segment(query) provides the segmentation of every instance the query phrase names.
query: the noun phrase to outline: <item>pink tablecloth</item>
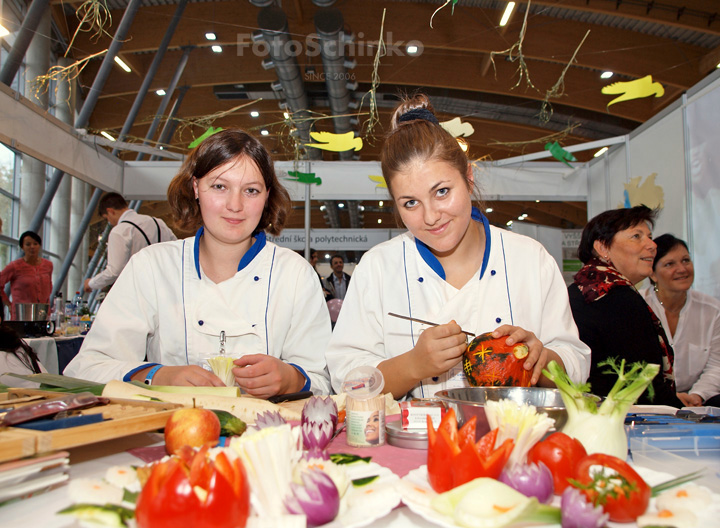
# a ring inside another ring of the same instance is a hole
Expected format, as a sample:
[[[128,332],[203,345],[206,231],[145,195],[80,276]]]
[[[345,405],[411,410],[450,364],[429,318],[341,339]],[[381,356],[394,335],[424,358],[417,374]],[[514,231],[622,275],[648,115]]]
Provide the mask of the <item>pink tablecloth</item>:
[[[427,455],[426,450],[400,448],[386,444],[382,446],[358,448],[347,445],[344,429],[331,443],[328,449],[329,453],[345,453],[358,455],[364,457],[371,457],[372,461],[391,470],[400,477],[404,476],[410,471],[426,463]],[[154,462],[166,455],[164,444],[159,446],[143,447],[129,450],[130,453],[147,463]],[[391,421],[399,419],[398,415],[387,418]]]
[[[426,463],[427,459],[427,450],[411,449],[400,448],[387,444],[382,446],[370,447],[355,447],[347,445],[345,431],[343,430],[331,443],[328,449],[329,453],[345,453],[357,455],[364,457],[371,457],[372,461],[380,465],[388,468],[401,478],[411,471]],[[388,417],[390,421],[399,419],[399,415]]]

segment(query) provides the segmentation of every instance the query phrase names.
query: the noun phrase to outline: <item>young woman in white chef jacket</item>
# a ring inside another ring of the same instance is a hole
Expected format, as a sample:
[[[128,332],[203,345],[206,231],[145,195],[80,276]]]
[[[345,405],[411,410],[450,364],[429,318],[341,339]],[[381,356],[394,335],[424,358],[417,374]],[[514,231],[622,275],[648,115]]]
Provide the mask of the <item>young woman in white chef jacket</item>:
[[[237,384],[246,392],[262,398],[303,390],[329,393],[329,382],[323,352],[330,337],[331,327],[327,308],[314,270],[300,255],[267,241],[264,233],[278,234],[282,230],[291,203],[287,192],[278,181],[270,156],[258,140],[235,128],[212,135],[192,151],[171,183],[167,194],[177,227],[185,230],[198,229],[195,237],[149,246],[132,257],[105,299],[77,357],[64,369],[66,375],[103,382],[113,379],[144,381],[160,385],[190,385],[223,386],[222,380],[202,366],[206,359],[221,352],[237,358],[233,371]]]
[[[398,105],[382,151],[382,170],[397,211],[408,232],[369,250],[356,268],[326,354],[333,388],[339,392],[346,374],[357,365],[373,365],[383,372],[386,390],[396,397],[432,397],[438,390],[467,386],[460,362],[467,343],[463,330],[477,334],[494,331],[496,337],[507,336],[506,343],[527,342],[530,352],[523,367],[532,371],[532,384],[553,385],[540,372],[551,359],[558,361],[575,381],[584,381],[588,377],[590,350],[581,342],[570,310],[566,287],[555,261],[537,241],[493,226],[471,202],[475,186],[471,164],[456,140],[440,126],[427,97],[420,94]],[[392,317],[389,312],[442,324],[434,327]]]

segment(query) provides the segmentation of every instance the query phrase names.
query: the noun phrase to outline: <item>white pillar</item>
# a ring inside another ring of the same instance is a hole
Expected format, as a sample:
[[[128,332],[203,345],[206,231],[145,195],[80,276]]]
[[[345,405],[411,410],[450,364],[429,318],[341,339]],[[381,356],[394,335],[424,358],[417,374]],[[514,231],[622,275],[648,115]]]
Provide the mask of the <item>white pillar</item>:
[[[26,67],[25,74],[27,98],[42,108],[47,109],[48,101],[48,93],[43,93],[35,95],[32,88],[32,81],[40,75],[46,74],[50,66],[50,10],[46,11],[40,22],[26,54]],[[30,156],[22,154],[22,171],[20,195],[20,204],[19,233],[25,231],[35,212],[45,189],[46,165]]]
[[[78,232],[86,207],[85,183],[77,178],[71,177],[71,193],[72,199],[70,205],[70,239],[72,240]],[[79,249],[68,272],[68,295],[72,297],[78,289],[82,292],[82,275],[79,262],[83,259],[87,260],[87,255],[82,255]],[[65,178],[70,177],[67,174]]]
[[[70,209],[72,176],[65,175],[52,202],[50,212],[51,222],[50,251],[58,255],[60,259],[53,259],[54,271],[53,283],[59,272],[70,243]],[[63,122],[72,125],[75,118],[76,82],[59,82],[56,93],[55,116]],[[69,66],[74,60],[67,58],[61,58],[57,61],[59,66]],[[67,279],[64,286],[58,290],[62,291],[64,300],[68,300]]]

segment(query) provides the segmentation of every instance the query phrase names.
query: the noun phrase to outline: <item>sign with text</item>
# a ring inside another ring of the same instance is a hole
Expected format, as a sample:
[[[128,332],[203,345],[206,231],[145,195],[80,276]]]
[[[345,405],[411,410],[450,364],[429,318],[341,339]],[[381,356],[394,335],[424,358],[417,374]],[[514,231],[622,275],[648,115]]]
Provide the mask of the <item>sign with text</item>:
[[[378,244],[388,240],[392,237],[402,232],[398,230],[374,229],[320,229],[310,231],[310,247],[317,250],[367,250]],[[286,229],[278,236],[267,235],[268,240],[280,246],[295,250],[304,250],[306,242],[306,232],[302,229]]]

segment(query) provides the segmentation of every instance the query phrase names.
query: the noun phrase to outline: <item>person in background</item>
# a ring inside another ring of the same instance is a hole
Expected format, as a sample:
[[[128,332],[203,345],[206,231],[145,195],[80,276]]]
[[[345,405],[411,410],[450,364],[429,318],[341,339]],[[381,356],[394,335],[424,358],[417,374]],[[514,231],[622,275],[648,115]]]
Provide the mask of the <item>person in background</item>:
[[[26,231],[20,236],[19,245],[24,252],[22,257],[11,262],[0,272],[0,295],[4,303],[11,304],[11,319],[15,318],[15,305],[22,303],[49,303],[52,290],[52,281],[53,263],[41,257],[42,241],[39,235],[30,231]],[[10,282],[10,295],[12,299],[12,305],[4,290],[5,284]]]
[[[526,342],[530,350],[523,367],[532,372],[531,384],[552,385],[540,372],[550,360],[556,360],[575,382],[584,382],[588,374],[590,349],[580,341],[570,310],[565,284],[556,263],[540,243],[524,236],[494,227],[473,204],[474,178],[471,164],[455,138],[440,126],[427,97],[421,94],[400,103],[392,117],[391,129],[382,148],[382,171],[401,221],[410,231],[369,249],[356,267],[326,354],[333,387],[339,391],[349,370],[364,364],[378,368],[385,378],[385,390],[397,399],[409,396],[432,397],[438,390],[469,386],[460,362],[467,345],[464,330],[478,334],[493,331],[496,337],[507,336],[506,343]],[[440,324],[432,326],[393,317],[390,312]]]
[[[351,277],[343,271],[344,267],[344,258],[340,255],[334,255],[331,259],[331,266],[333,273],[326,278],[327,285],[330,292],[332,294],[332,298],[344,300]]]
[[[38,383],[25,380],[6,374],[11,373],[27,375],[47,372],[33,349],[22,339],[18,335],[14,329],[4,324],[4,307],[0,302],[0,384],[11,387],[34,388],[40,387]]]
[[[317,275],[322,288],[324,297],[326,301],[332,299],[333,297],[329,290],[327,289],[326,284],[319,272],[317,270],[318,254],[316,250],[312,249],[310,251],[310,263]]]
[[[226,129],[208,137],[189,154],[168,188],[168,198],[176,224],[183,230],[198,229],[194,237],[150,246],[133,255],[103,303],[77,357],[65,368],[64,374],[103,383],[113,379],[142,381],[160,385],[223,386],[223,380],[203,367],[208,359],[222,354],[235,359],[232,371],[237,385],[247,393],[262,398],[305,390],[326,394],[330,390],[323,352],[331,334],[328,310],[312,267],[298,253],[267,241],[265,233],[280,234],[292,205],[288,194],[278,180],[270,154],[258,140],[238,129]]]
[[[686,407],[706,405],[720,407],[720,301],[713,297],[691,289],[694,278],[694,268],[686,243],[670,234],[665,234],[654,239],[657,249],[650,278],[653,286],[645,289],[640,292],[660,320],[675,354],[674,369],[677,395]]]
[[[163,220],[151,216],[140,214],[133,209],[129,208],[125,199],[119,193],[107,193],[101,197],[98,207],[98,214],[112,226],[107,243],[107,267],[92,278],[84,279],[84,292],[101,289],[113,284],[131,257],[141,249],[155,243],[176,240],[176,237]]]
[[[661,365],[661,370],[652,383],[655,394],[654,399],[650,399],[647,391],[640,396],[638,403],[683,406],[676,395],[673,366],[673,350],[659,320],[636,289],[634,285],[651,275],[656,249],[651,234],[656,212],[643,205],[630,208],[610,210],[599,214],[588,222],[583,231],[577,254],[584,265],[574,278],[574,283],[568,287],[571,309],[582,340],[590,347],[592,354],[589,380],[592,394],[606,396],[618,378],[614,373],[606,373],[609,369],[598,364],[610,358],[624,359],[629,363],[641,361]]]

